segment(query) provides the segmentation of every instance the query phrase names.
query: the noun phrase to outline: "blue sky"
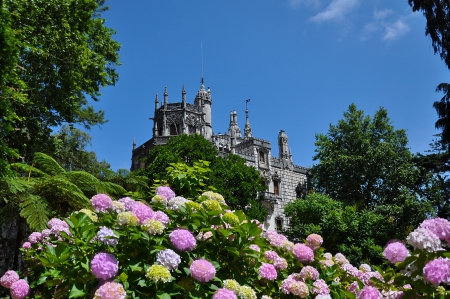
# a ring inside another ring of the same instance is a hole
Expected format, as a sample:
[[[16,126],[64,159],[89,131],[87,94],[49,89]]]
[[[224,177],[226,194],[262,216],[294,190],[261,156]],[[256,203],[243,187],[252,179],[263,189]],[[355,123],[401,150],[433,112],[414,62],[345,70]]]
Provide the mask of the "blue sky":
[[[228,127],[230,110],[237,110],[239,126],[243,129],[245,122],[245,100],[249,98],[250,121],[254,136],[271,141],[273,155],[278,155],[277,136],[280,130],[286,131],[295,164],[308,167],[313,165],[315,133],[327,133],[330,124],[336,124],[351,103],[371,115],[381,106],[386,108],[395,128],[407,130],[411,152],[422,152],[428,149],[434,134],[439,133],[434,127],[437,116],[431,104],[442,96],[434,91],[440,82],[449,82],[448,70],[438,56],[434,55],[430,39],[425,36],[425,19],[421,13],[413,13],[406,0],[395,1],[389,0],[270,0],[216,1],[208,0],[180,1],[108,0],[110,10],[104,14],[107,26],[116,30],[115,40],[122,44],[120,53],[122,65],[117,69],[121,77],[115,86],[103,88],[100,100],[93,106],[104,111],[109,122],[90,131],[93,141],[92,149],[100,159],[109,162],[114,170],[130,167],[132,143],[135,137],[138,146],[151,138],[155,94],[162,96],[166,85],[169,92],[169,102],[180,102],[182,84],[186,85],[187,99],[191,104],[199,88],[202,75],[201,44],[203,49],[203,76],[212,93],[212,125],[215,133],[224,133]]]

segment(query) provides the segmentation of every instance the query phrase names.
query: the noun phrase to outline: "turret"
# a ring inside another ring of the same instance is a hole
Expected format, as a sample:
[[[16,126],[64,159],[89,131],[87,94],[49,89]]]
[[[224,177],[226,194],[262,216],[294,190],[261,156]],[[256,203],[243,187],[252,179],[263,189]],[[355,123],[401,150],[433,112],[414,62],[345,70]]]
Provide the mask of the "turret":
[[[158,108],[159,104],[158,93],[156,93],[155,102],[155,114],[156,112],[159,107]]]
[[[164,109],[167,109],[168,99],[168,90],[166,85],[164,93]]]
[[[246,123],[244,129],[244,137],[245,139],[253,137],[252,136],[252,130],[249,121],[248,109],[245,110],[246,116]]]
[[[211,93],[210,89],[207,90],[206,91],[202,81],[201,87],[196,96],[194,103],[200,110],[203,114],[203,120],[204,122],[202,131],[203,135],[206,139],[210,139],[212,135],[212,121],[211,108],[212,104]]]
[[[182,90],[182,106],[183,108],[186,107],[186,95],[185,86],[183,83]]]
[[[288,138],[286,134],[283,130],[280,130],[278,137],[279,154],[279,158],[283,159],[287,159],[290,160],[290,156],[288,142]]]

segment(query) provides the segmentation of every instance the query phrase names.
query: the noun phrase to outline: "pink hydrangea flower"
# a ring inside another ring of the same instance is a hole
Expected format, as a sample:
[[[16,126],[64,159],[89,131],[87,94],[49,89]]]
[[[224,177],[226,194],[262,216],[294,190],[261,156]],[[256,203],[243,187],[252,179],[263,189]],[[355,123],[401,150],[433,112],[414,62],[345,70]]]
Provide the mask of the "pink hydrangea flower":
[[[300,281],[294,281],[290,284],[289,288],[290,292],[291,293],[302,298],[306,298],[309,294],[309,290],[307,285],[304,282]]]
[[[29,294],[30,288],[26,280],[22,279],[19,279],[11,285],[10,292],[12,299],[22,299],[26,297]]]
[[[359,290],[359,285],[357,281],[353,281],[355,282],[352,282],[349,286],[347,290],[348,291],[356,295]]]
[[[335,262],[340,265],[346,264],[350,262],[346,259],[346,257],[341,253],[337,253],[334,257]]]
[[[384,249],[383,254],[389,262],[393,263],[402,262],[405,260],[408,255],[408,251],[406,247],[401,241],[397,240],[392,240],[387,243],[387,244]]]
[[[92,197],[90,201],[93,207],[96,212],[105,212],[112,207],[112,200],[108,195],[104,194],[97,194]]]
[[[265,259],[269,260],[267,261],[272,261],[276,259],[277,258],[279,258],[279,256],[275,251],[269,250],[270,251],[265,251],[264,254]]]
[[[224,288],[219,288],[214,294],[212,298],[215,299],[237,299],[236,293],[232,291]]]
[[[109,253],[101,252],[94,256],[90,263],[92,272],[97,279],[106,280],[113,278],[117,274],[118,270],[118,265],[119,263],[113,255]]]
[[[52,218],[48,223],[48,225],[50,229],[51,230],[55,228],[61,227],[65,228],[69,228],[68,224],[64,221],[60,219],[56,218]]]
[[[271,264],[266,263],[262,263],[262,264],[258,271],[259,275],[263,278],[269,280],[275,280],[277,277],[277,273],[275,267]]]
[[[170,241],[173,246],[178,250],[184,252],[188,251],[187,252],[191,251],[195,248],[196,244],[196,240],[192,233],[188,230],[184,229],[176,229],[172,231],[172,232],[169,236]]]
[[[6,288],[10,288],[13,283],[19,280],[19,275],[13,270],[9,270],[4,273],[4,274],[0,279],[0,285],[1,285]]]
[[[200,260],[196,260],[191,264],[190,269],[191,276],[197,281],[202,282],[207,282],[211,280],[215,277],[216,271],[216,270],[212,264],[208,261],[204,259],[198,259]]]
[[[126,292],[122,285],[118,283],[114,282],[106,282],[100,286],[95,292],[94,297],[94,299],[125,299],[126,297]]]
[[[286,259],[279,257],[274,260],[274,264],[275,268],[279,270],[283,270],[287,268],[288,267],[288,263],[287,263]]]
[[[419,249],[426,250],[430,252],[435,252],[441,249],[441,242],[438,236],[436,236],[433,232],[426,228],[421,228],[419,227],[409,234],[406,240],[408,243],[414,247],[414,249]]]
[[[306,239],[306,245],[310,247],[312,250],[316,250],[321,247],[322,243],[323,243],[323,239],[320,235],[316,234],[310,234]]]
[[[421,223],[419,227],[428,229],[442,240],[448,242],[446,243],[450,244],[450,223],[447,219],[439,218],[435,218],[433,219],[429,219],[425,220]]]
[[[318,279],[313,283],[311,291],[315,294],[318,295],[325,295],[330,294],[330,290],[328,286],[324,280],[320,279]]]
[[[30,249],[31,247],[31,243],[29,242],[24,242],[22,246],[23,249]]]
[[[157,186],[156,193],[157,195],[165,197],[168,200],[172,199],[175,195],[174,191],[169,187],[165,186],[159,186],[158,188]]]
[[[450,283],[450,259],[446,258],[439,257],[439,258],[433,260],[427,263],[423,269],[423,273],[425,281],[432,283],[436,287],[441,283]]]
[[[284,243],[288,241],[288,239],[284,236],[280,234],[279,234],[275,231],[271,230],[267,230],[269,231],[266,231],[265,236],[266,240],[273,246],[278,247],[283,247]]]
[[[313,267],[309,266],[304,266],[300,272],[300,277],[304,280],[317,280],[319,276],[319,274],[318,270]]]
[[[314,259],[314,253],[312,249],[311,248],[304,244],[303,244],[298,243],[294,245],[293,253],[297,259],[298,260],[303,263],[309,263],[313,261]]]
[[[255,244],[251,244],[249,247],[250,249],[260,252],[260,247],[259,246]]]
[[[381,299],[382,297],[382,296],[378,289],[374,287],[370,286],[365,286],[361,291],[357,293],[357,299]]]
[[[144,220],[152,219],[154,215],[154,213],[152,209],[148,206],[145,204],[141,202],[136,202],[131,205],[130,210],[133,213],[137,216],[140,222],[140,224],[142,224],[146,221]]]

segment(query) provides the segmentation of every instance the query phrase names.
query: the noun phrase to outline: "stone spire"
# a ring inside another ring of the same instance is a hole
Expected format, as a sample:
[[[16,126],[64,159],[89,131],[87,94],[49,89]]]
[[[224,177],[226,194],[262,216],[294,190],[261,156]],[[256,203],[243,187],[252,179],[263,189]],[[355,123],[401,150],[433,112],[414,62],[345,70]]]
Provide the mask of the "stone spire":
[[[182,90],[182,106],[185,107],[186,105],[186,93],[185,86],[183,83]]]
[[[134,136],[133,143],[133,152],[136,148],[136,139]]]
[[[159,104],[158,93],[156,93],[155,102],[155,113],[157,111]]]
[[[168,90],[166,85],[164,92],[164,109],[167,109],[168,99]]]
[[[252,130],[249,121],[249,117],[248,113],[249,111],[246,106],[245,114],[246,112],[246,121],[244,129],[244,137],[245,139],[253,137],[252,136]],[[249,99],[247,100],[246,101],[246,105],[247,107],[247,103],[251,100]]]

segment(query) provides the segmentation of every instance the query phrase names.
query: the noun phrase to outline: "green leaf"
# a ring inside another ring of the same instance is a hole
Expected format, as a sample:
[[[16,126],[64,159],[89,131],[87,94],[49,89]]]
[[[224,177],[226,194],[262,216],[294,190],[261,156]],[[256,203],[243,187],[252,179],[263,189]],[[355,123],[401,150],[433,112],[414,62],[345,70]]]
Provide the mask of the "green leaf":
[[[87,294],[82,290],[78,289],[76,285],[74,283],[72,287],[72,288],[69,294],[69,298],[76,298],[85,296]]]

